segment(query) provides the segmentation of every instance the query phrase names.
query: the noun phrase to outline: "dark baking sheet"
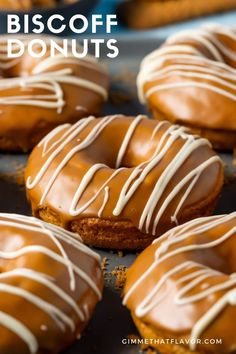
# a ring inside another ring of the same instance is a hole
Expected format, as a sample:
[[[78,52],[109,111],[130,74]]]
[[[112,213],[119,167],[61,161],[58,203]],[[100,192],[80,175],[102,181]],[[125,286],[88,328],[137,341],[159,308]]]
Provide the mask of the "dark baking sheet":
[[[105,277],[106,285],[102,302],[98,304],[93,318],[89,326],[80,341],[76,342],[73,346],[65,351],[64,354],[135,354],[140,353],[140,348],[134,345],[126,345],[122,344],[122,339],[137,333],[130,317],[129,313],[121,304],[121,290],[116,288],[116,276],[112,274],[116,267],[123,266],[129,266],[137,256],[133,253],[121,253],[98,250],[102,258],[107,257],[108,262],[105,271]],[[135,38],[121,38],[119,40],[120,55],[118,60],[110,60],[108,63],[112,79],[112,84],[110,92],[110,100],[104,109],[104,114],[121,113],[135,115],[141,113],[146,113],[144,108],[139,103],[137,99],[135,85],[135,78],[141,58],[158,44],[158,40],[142,40]],[[26,201],[23,183],[23,170],[27,159],[27,155],[0,154],[0,211],[5,212],[15,212],[30,215],[30,209]],[[225,163],[226,181],[222,194],[217,207],[216,213],[227,213],[236,210],[236,166],[234,166],[232,154],[221,154]]]

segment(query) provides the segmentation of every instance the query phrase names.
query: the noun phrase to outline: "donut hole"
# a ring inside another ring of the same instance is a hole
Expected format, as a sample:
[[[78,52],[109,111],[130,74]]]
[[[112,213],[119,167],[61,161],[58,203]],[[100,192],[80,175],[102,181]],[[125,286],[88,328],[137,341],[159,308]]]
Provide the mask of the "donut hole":
[[[119,118],[113,121],[114,129],[105,129],[102,136],[95,140],[95,143],[86,148],[86,152],[84,155],[87,161],[90,160],[92,164],[101,163],[112,169],[124,168],[128,169],[132,169],[150,160],[154,154],[159,141],[158,137],[155,139],[151,139],[152,132],[156,125],[157,124],[153,121],[145,119],[145,125],[140,121],[130,139],[125,142],[126,135],[130,126],[130,121],[132,118],[128,117],[126,121]]]
[[[88,151],[86,154],[86,158],[88,162],[89,160],[91,164],[94,164],[101,163],[105,165],[109,168],[115,170],[123,168],[128,169],[132,169],[148,161],[148,156],[140,156],[140,154],[136,153],[137,150],[137,152],[141,150],[138,150],[128,149],[118,165],[117,163],[118,159],[119,148],[115,148],[115,149],[114,153],[112,148],[108,146],[102,147],[100,148],[96,146],[96,149],[91,148],[93,155],[93,157]]]
[[[226,276],[230,276],[232,273],[236,273],[236,256],[233,244],[233,238],[229,238],[228,240],[216,247],[212,248],[208,248],[194,251],[195,257],[196,262],[203,265],[208,268],[221,273]],[[192,242],[193,244],[197,244],[200,240],[203,244],[207,241],[214,240],[215,236],[214,237],[215,232],[219,232],[219,235],[223,236],[226,232],[218,231],[215,228],[210,237],[207,237],[206,233],[203,233],[199,238],[199,234]]]

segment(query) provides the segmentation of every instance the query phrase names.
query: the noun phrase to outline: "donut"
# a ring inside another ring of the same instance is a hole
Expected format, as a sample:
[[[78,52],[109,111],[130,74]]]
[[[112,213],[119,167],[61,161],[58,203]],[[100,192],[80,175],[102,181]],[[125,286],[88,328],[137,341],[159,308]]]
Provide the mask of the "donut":
[[[1,9],[8,10],[29,10],[32,8],[33,4],[32,5],[32,0],[1,0],[0,3]]]
[[[64,3],[64,1],[54,0],[33,0],[33,7],[38,8],[49,8],[59,6],[59,5]]]
[[[169,24],[173,24],[174,22],[178,22],[201,16],[219,12],[228,11],[236,8],[236,0],[215,0],[211,1],[199,0],[195,1],[189,0],[126,0],[119,3],[117,7],[118,18],[131,28],[140,30],[163,26]]]
[[[28,11],[38,7],[52,7],[56,5],[57,3],[57,1],[53,0],[1,0],[0,3],[0,7],[1,11],[2,9],[22,11],[26,10]]]
[[[236,278],[235,274],[236,254],[235,242],[236,232],[236,212],[230,214],[199,218],[174,228],[155,241],[145,250],[138,257],[127,273],[127,280],[125,285],[123,302],[130,310],[135,323],[142,336],[148,340],[151,346],[158,349],[162,354],[203,354],[220,353],[224,354],[235,353],[236,347],[235,329],[236,305]]]
[[[168,38],[164,45],[144,58],[138,76],[137,82],[140,100],[146,102],[154,117],[158,119],[162,117],[175,123],[189,127],[193,132],[209,139],[215,148],[222,149],[236,149],[236,120],[235,116],[236,104],[236,29],[231,27],[216,25],[206,25],[199,29],[182,31]]]
[[[129,117],[121,115],[115,115],[96,119],[92,117],[83,119],[72,125],[68,124],[59,126],[43,139],[34,149],[29,158],[25,173],[27,197],[30,202],[34,216],[80,234],[86,244],[97,247],[119,249],[142,249],[151,243],[153,239],[178,223],[182,223],[195,217],[211,214],[219,195],[223,181],[222,163],[219,157],[215,154],[207,140],[188,133],[185,128],[171,124],[166,121],[157,122],[149,119],[145,116]]]
[[[68,122],[72,123],[89,114],[99,115],[103,103],[107,98],[108,76],[105,68],[93,57],[88,55],[80,59],[73,56],[69,45],[67,57],[57,51],[54,56],[50,56],[51,40],[59,45],[63,42],[53,37],[43,36],[46,47],[46,54],[38,58],[32,57],[26,49],[20,57],[14,58],[7,58],[7,43],[10,37],[2,36],[0,40],[0,115],[1,122],[0,129],[0,150],[21,151],[27,151],[37,144],[47,133],[58,125]],[[34,53],[40,54],[41,49],[39,43],[32,41],[39,40],[39,36],[29,35],[18,35],[14,39],[19,40],[27,48],[30,42],[33,43]],[[13,48],[15,53],[19,52],[19,44],[16,43]],[[82,50],[78,48],[78,53]]]
[[[101,269],[99,263],[99,256],[83,244],[79,237],[53,225],[48,224],[40,220],[22,215],[0,213],[0,264],[1,268],[0,279],[0,354],[35,354],[58,353],[79,338],[92,315],[95,306],[102,295],[103,282]]]

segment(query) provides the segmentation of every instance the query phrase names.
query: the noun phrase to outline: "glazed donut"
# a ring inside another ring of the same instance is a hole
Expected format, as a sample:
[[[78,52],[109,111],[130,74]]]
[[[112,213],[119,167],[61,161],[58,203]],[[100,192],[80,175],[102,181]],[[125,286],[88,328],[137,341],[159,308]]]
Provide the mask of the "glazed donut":
[[[141,30],[164,26],[170,24],[172,25],[176,22],[180,22],[194,18],[208,15],[219,12],[228,11],[236,8],[236,0],[209,0],[211,1],[199,0],[195,1],[189,0],[125,0],[118,3],[117,7],[118,19],[124,22],[130,27],[136,30]]]
[[[21,11],[26,10],[30,10],[36,7],[51,7],[56,5],[57,1],[53,0],[1,0],[0,3],[0,9],[15,10]]]
[[[236,347],[235,329],[236,305],[236,250],[235,246],[236,230],[236,212],[227,215],[199,218],[171,230],[158,239],[139,256],[128,271],[123,303],[129,308],[136,324],[142,336],[150,340],[151,345],[164,354],[191,354],[220,353],[224,354],[235,353]]]
[[[29,10],[31,9],[33,4],[32,5],[32,0],[1,0],[0,3],[0,8],[4,10],[12,9],[13,10]]]
[[[101,297],[103,285],[102,274],[99,264],[99,256],[84,245],[78,237],[62,229],[31,217],[13,214],[6,214],[0,213],[0,263],[1,267],[0,282],[0,354],[36,354],[57,353],[78,339],[89,320],[96,304]]]
[[[200,29],[183,31],[172,36],[165,42],[163,46],[150,54],[143,60],[137,81],[140,100],[147,103],[155,118],[160,119],[164,117],[172,122],[182,124],[191,128],[193,132],[209,139],[216,148],[225,149],[236,148],[236,120],[235,116],[236,104],[236,29],[218,25],[209,25]]]
[[[100,111],[102,104],[107,97],[108,76],[106,71],[102,65],[98,63],[96,59],[91,56],[87,56],[81,59],[75,58],[70,52],[70,48],[67,58],[60,54],[56,54],[55,57],[50,57],[50,40],[56,41],[60,44],[60,40],[53,37],[44,37],[44,41],[47,45],[47,53],[41,58],[33,58],[26,50],[21,57],[13,59],[7,57],[7,37],[3,36],[0,41],[0,72],[2,76],[0,79],[0,116],[1,120],[0,131],[0,150],[20,150],[27,151],[37,144],[49,131],[59,124],[67,122],[74,122],[83,117],[89,114],[98,115]],[[26,47],[29,42],[39,37],[33,35],[23,36],[19,36],[15,38],[20,40]],[[35,43],[34,52],[40,52],[39,44]],[[14,48],[14,51],[18,51],[17,43]]]
[[[56,6],[60,4],[63,4],[64,2],[64,0],[60,1],[61,0],[33,0],[33,8],[48,8]]]
[[[175,225],[198,216],[211,214],[222,186],[223,178],[222,164],[219,158],[213,151],[207,140],[190,135],[185,128],[173,125],[165,121],[159,122],[149,119],[145,116],[129,117],[116,115],[96,119],[92,117],[86,118],[73,125],[68,124],[57,127],[36,146],[29,158],[25,174],[27,195],[35,216],[56,224],[81,235],[85,243],[98,247],[122,249],[138,249],[146,247],[154,238]]]

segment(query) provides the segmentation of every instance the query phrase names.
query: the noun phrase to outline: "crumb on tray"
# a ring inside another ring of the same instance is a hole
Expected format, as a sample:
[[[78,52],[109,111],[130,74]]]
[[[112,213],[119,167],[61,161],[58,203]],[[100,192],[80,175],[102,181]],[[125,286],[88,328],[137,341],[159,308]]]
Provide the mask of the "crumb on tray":
[[[12,163],[14,170],[15,171],[9,172],[1,172],[0,174],[0,178],[9,182],[17,184],[20,186],[24,186],[25,182],[24,181],[24,176],[25,166],[22,164],[17,164],[14,160],[14,164]]]
[[[120,265],[121,266],[116,266],[114,270],[112,271],[112,275],[115,276],[115,288],[118,289],[122,289],[124,286],[126,279],[126,275],[127,267]]]

